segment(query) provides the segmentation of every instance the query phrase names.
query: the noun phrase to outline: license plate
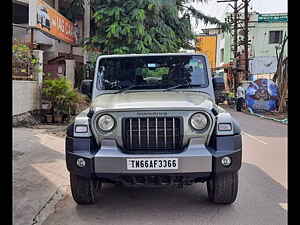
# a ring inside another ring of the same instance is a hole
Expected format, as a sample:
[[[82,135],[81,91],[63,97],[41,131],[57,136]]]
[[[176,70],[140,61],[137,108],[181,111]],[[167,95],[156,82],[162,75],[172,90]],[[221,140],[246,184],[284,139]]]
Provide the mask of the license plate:
[[[178,159],[176,158],[140,158],[138,159],[127,159],[127,169],[130,170],[151,170],[170,169],[178,169]]]

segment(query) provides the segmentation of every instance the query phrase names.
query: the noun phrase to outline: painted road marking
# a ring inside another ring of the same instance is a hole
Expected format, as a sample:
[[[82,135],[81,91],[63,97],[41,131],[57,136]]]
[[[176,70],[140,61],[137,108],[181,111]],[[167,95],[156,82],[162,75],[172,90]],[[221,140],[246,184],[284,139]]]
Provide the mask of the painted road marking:
[[[267,143],[257,138],[256,137],[249,134],[245,132],[242,132],[242,134],[243,134],[250,137],[251,138],[255,139],[257,141],[266,145]]]

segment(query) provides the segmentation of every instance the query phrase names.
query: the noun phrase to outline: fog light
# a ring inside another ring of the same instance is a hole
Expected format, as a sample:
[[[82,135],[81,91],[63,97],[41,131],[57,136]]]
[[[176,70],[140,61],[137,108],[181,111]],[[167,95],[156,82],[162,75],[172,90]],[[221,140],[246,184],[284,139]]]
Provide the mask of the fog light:
[[[77,166],[80,167],[84,167],[86,163],[84,159],[83,158],[79,158],[78,160],[77,158]]]
[[[231,158],[227,156],[226,156],[222,158],[221,162],[223,166],[227,167],[231,165]]]

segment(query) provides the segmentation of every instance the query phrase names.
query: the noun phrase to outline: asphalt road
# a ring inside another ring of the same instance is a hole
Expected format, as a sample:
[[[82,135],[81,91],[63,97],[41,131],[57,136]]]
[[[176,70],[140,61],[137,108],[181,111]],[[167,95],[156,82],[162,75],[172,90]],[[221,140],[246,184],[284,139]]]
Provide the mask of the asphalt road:
[[[139,225],[143,224],[162,225],[179,225],[183,224],[192,225],[260,225],[276,225],[287,224],[287,126],[273,121],[266,120],[238,112],[232,112],[233,116],[239,121],[243,131],[243,163],[239,175],[239,190],[237,200],[231,205],[216,205],[209,202],[207,198],[206,185],[201,183],[179,189],[174,187],[164,188],[123,188],[112,185],[105,185],[100,200],[97,204],[89,206],[78,206],[73,200],[70,193],[65,198],[57,204],[55,213],[49,216],[44,225],[97,225],[101,224],[108,225]]]

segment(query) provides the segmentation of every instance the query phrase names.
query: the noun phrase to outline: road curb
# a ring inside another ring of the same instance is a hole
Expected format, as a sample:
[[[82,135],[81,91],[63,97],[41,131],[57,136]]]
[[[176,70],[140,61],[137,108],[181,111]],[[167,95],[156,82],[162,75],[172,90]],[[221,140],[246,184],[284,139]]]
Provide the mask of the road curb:
[[[46,203],[42,206],[38,212],[33,218],[32,223],[31,225],[42,225],[45,220],[53,213],[55,212],[55,208],[56,204],[66,196],[68,185],[62,185],[64,186],[59,186],[56,191],[52,194]]]
[[[248,109],[251,115],[253,115],[264,119],[271,120],[276,121],[274,122],[279,122],[283,124],[288,125],[288,120],[287,118],[282,120],[274,119],[276,118],[267,117],[257,113],[254,113],[249,107]]]

